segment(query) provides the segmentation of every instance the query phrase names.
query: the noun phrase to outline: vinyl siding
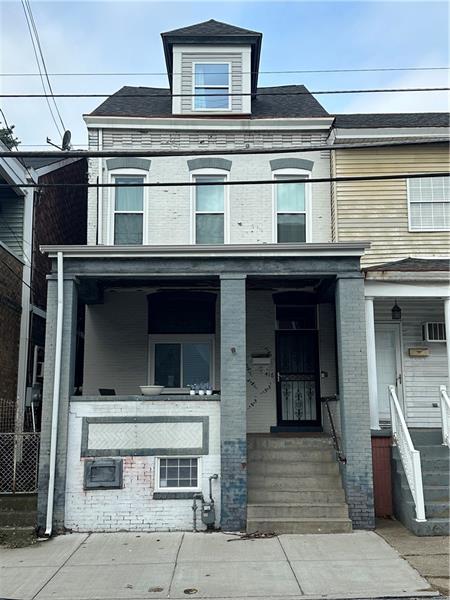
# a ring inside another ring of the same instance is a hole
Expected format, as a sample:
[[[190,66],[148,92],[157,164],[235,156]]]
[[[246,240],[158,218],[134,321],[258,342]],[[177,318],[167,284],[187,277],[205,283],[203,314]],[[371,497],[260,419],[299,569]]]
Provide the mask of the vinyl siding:
[[[9,190],[0,192],[0,240],[5,244],[17,255],[22,258],[23,256],[23,230],[24,202],[23,197],[18,196]]]
[[[446,349],[446,343],[424,342],[422,332],[422,324],[429,321],[438,322],[444,322],[444,310],[443,301],[438,299],[398,299],[397,301],[402,310],[401,330],[402,350],[402,363],[404,406],[405,416],[409,427],[441,427],[439,386],[449,384],[447,368]],[[375,322],[391,321],[392,300],[375,300]],[[410,357],[407,350],[412,347],[429,347],[430,355],[422,358]]]
[[[401,259],[412,255],[419,256],[447,256],[450,252],[448,231],[432,232],[408,232],[408,221],[407,182],[403,179],[399,180],[348,182],[337,182],[333,188],[334,241],[370,241],[371,246],[362,259],[362,267]],[[422,172],[429,173],[449,170],[450,163],[447,146],[440,145],[424,148],[418,146],[412,147],[363,150],[359,149],[335,151],[332,163],[333,175],[339,177]]]

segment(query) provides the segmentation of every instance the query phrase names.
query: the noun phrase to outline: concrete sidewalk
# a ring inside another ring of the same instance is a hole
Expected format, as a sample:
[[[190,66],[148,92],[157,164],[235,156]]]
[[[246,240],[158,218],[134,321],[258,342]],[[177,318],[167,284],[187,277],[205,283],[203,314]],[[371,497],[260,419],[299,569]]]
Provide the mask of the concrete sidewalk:
[[[397,552],[375,533],[359,531],[347,534],[305,535],[284,535],[268,539],[243,540],[239,537],[218,533],[136,533],[68,534],[22,549],[0,549],[0,598],[50,600],[101,599],[128,600],[154,598],[211,598],[256,599],[359,598],[434,596],[429,585]]]

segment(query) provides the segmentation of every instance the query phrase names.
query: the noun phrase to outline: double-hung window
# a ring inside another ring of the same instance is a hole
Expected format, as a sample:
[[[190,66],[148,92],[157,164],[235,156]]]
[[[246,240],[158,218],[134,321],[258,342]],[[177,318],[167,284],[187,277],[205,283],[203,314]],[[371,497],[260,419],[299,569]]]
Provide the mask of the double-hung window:
[[[274,176],[275,180],[283,182],[274,184],[275,206],[275,229],[276,241],[279,243],[294,243],[305,242],[307,239],[307,204],[306,185],[301,182],[292,182],[289,180],[302,178],[302,176],[278,174]]]
[[[409,218],[409,231],[441,231],[450,229],[450,177],[445,177],[427,178],[423,178],[411,179],[407,180],[408,192]]]
[[[198,185],[194,187],[194,210],[195,214],[194,233],[196,244],[223,244],[225,240],[225,186],[220,184],[226,180],[226,175],[194,175],[192,180],[196,183],[209,183],[212,185]]]
[[[193,77],[194,81],[193,90],[194,95],[193,100],[193,110],[218,110],[230,108],[230,68],[229,63],[194,63],[193,69],[194,69]]]
[[[144,187],[113,187],[114,193],[113,228],[114,234],[113,239],[115,245],[138,245],[143,243],[144,200]],[[144,176],[127,176],[123,175],[113,177],[113,183],[119,186],[125,184],[137,184],[144,183]]]

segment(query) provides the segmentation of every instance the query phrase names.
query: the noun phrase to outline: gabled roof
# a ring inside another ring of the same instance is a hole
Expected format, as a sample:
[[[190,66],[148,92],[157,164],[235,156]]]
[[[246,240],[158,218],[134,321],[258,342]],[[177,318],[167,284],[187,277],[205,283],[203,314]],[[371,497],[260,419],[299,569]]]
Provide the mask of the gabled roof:
[[[336,128],[402,128],[431,127],[450,127],[450,113],[446,112],[424,112],[422,113],[378,113],[356,114],[337,114],[335,119],[334,126]]]
[[[251,47],[251,88],[252,92],[256,91],[257,86],[262,37],[262,33],[245,29],[211,19],[210,20],[182,28],[162,33],[161,36],[163,41],[164,51],[170,87],[172,87],[173,65],[173,45],[189,44],[194,45],[199,45],[203,44],[212,45],[246,45]]]
[[[409,257],[400,260],[372,266],[365,268],[364,271],[376,271],[405,272],[423,272],[450,271],[450,259],[446,258],[425,258],[427,259]]]
[[[252,99],[252,119],[265,118],[306,118],[329,117],[328,113],[303,85],[289,85],[263,88],[257,88],[256,97]],[[146,117],[152,118],[163,117],[173,117],[170,90],[165,88],[157,88],[124,86],[95,109],[90,115],[97,116]],[[263,95],[273,93],[278,95]]]
[[[255,31],[249,30],[212,19],[210,20],[162,33],[161,36],[224,36],[245,35],[249,34],[252,35],[263,35],[260,33]]]

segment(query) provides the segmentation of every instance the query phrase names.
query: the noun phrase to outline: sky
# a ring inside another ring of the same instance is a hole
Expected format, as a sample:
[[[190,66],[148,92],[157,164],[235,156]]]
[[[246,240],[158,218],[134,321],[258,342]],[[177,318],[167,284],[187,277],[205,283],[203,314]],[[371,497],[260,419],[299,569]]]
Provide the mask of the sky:
[[[58,0],[46,1],[30,0],[44,55],[49,73],[128,73],[120,76],[50,76],[54,93],[112,93],[124,85],[158,86],[167,87],[167,75],[130,75],[137,72],[166,73],[160,33],[207,20],[211,18],[264,33],[260,71],[429,67],[447,67],[449,63],[449,4],[445,2],[396,0],[388,3],[375,0],[357,1],[236,1],[221,2],[131,1]],[[42,93],[40,78],[35,76],[6,76],[12,73],[38,73],[21,0],[0,0],[0,93]],[[399,71],[371,73],[260,74],[259,85],[304,84],[311,90],[393,87],[449,87],[449,70],[426,71]],[[419,93],[323,95],[316,97],[330,113],[442,111],[449,110],[448,94],[444,92]],[[22,142],[21,149],[45,148],[47,136],[59,144],[60,138],[49,112],[45,99],[0,99],[0,105],[10,125],[14,124],[16,134]],[[80,99],[57,100],[65,127],[71,130],[75,148],[86,144],[86,128],[81,115],[91,111],[102,102],[102,98]]]

